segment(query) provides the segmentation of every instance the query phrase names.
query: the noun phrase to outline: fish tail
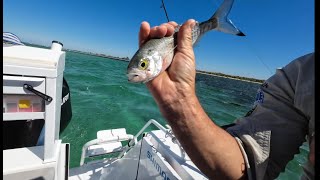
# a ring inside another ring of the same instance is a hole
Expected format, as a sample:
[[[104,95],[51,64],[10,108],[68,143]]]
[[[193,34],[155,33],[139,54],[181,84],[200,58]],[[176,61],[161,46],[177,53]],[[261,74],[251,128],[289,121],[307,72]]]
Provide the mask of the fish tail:
[[[232,7],[234,0],[224,0],[224,1],[218,9],[210,19],[206,21],[199,24],[200,28],[200,34],[202,34],[206,33],[206,32],[214,29],[215,30],[220,31],[226,33],[233,34],[239,36],[245,36],[245,34],[240,31],[232,22],[229,18],[227,18],[228,15]]]

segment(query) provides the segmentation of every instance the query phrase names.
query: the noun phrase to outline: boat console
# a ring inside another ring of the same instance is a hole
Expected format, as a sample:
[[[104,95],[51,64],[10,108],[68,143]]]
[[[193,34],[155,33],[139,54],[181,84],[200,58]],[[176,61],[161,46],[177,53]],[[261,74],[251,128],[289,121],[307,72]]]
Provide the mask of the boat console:
[[[33,143],[27,147],[11,147],[3,150],[3,178],[7,180],[30,179],[51,179],[58,180],[68,178],[68,172],[69,144],[60,143],[59,134],[62,86],[63,74],[65,63],[65,53],[62,49],[62,44],[54,40],[50,49],[40,48],[28,46],[11,44],[3,44],[3,124],[13,122],[25,121],[30,122],[40,120],[44,121],[44,145],[37,145]],[[9,138],[7,134],[3,134],[4,139]],[[26,139],[32,134],[24,134]],[[16,137],[20,139],[25,137]]]

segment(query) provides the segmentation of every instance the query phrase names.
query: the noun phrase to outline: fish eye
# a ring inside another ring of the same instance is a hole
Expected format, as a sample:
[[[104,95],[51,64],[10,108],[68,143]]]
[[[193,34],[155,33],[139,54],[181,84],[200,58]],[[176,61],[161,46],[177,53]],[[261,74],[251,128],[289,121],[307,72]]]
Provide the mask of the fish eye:
[[[147,69],[149,64],[149,60],[146,58],[144,58],[140,60],[139,65],[138,64],[139,69],[143,70]]]

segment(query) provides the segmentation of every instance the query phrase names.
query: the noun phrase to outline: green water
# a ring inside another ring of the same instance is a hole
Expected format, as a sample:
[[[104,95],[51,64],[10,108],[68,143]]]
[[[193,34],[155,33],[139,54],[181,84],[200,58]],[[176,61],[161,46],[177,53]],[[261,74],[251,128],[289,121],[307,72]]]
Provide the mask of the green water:
[[[79,166],[81,151],[82,146],[88,141],[96,138],[96,132],[100,130],[119,128],[126,128],[128,134],[136,134],[148,120],[155,119],[164,126],[166,124],[165,120],[160,113],[151,95],[145,85],[128,83],[125,75],[128,62],[119,61],[88,55],[71,52],[66,52],[66,61],[65,76],[70,87],[73,116],[69,125],[60,136],[64,142],[71,144],[70,161],[70,168]],[[258,84],[211,76],[197,74],[196,81],[196,88],[199,99],[205,110],[211,118],[219,125],[223,125],[231,123],[237,118],[243,116],[251,109],[255,96]],[[280,175],[278,179],[298,179],[302,171],[300,164],[305,163],[308,152],[309,151],[305,143],[300,149],[302,154],[297,155],[287,166],[286,171]]]

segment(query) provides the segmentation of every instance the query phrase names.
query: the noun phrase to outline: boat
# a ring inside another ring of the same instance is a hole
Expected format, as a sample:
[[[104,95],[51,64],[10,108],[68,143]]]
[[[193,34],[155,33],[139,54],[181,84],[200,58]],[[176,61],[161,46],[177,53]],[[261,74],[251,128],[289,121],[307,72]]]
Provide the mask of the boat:
[[[14,43],[3,43],[3,122],[44,120],[43,143],[34,145],[9,148],[3,150],[3,179],[8,180],[32,179],[61,180],[114,179],[162,179],[166,180],[181,179],[208,179],[196,166],[188,156],[168,125],[163,126],[154,119],[149,120],[135,135],[127,134],[125,127],[116,129],[109,129],[98,131],[96,139],[91,140],[83,145],[79,167],[69,168],[70,150],[72,153],[72,144],[62,142],[59,137],[62,96],[61,87],[62,87],[66,53],[63,49],[63,44],[57,41],[53,41],[50,49]],[[150,126],[156,126],[157,130],[145,131]]]

